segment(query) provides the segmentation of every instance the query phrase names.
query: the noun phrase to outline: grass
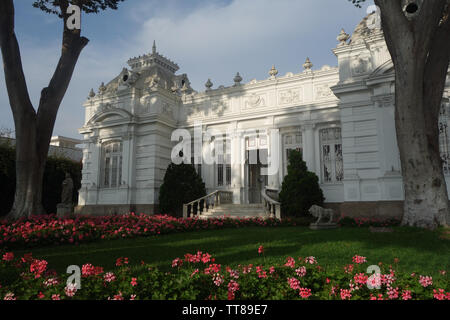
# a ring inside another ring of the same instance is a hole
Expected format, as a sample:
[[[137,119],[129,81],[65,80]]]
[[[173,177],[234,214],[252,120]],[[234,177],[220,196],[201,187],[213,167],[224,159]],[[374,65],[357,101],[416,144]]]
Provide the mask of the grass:
[[[376,264],[380,261],[386,264],[392,264],[395,257],[401,260],[396,270],[434,275],[440,270],[448,270],[450,259],[449,240],[442,236],[443,230],[432,232],[414,228],[396,227],[392,233],[371,233],[368,228],[343,228],[331,230],[313,231],[305,227],[287,227],[269,228],[250,227],[246,228],[203,231],[173,234],[154,237],[106,241],[77,245],[67,245],[14,251],[18,255],[32,251],[34,258],[45,259],[49,262],[49,268],[63,273],[69,265],[81,265],[89,262],[98,266],[102,266],[107,270],[112,268],[117,257],[129,257],[131,264],[139,265],[141,261],[169,270],[172,260],[177,257],[183,257],[185,253],[194,253],[198,250],[212,254],[220,264],[234,266],[241,264],[277,264],[285,260],[287,256],[298,257],[315,256],[321,265],[330,268],[340,267],[351,262],[352,257],[356,254],[366,256],[369,264]],[[260,245],[264,246],[265,252],[264,256],[259,256],[257,250]]]

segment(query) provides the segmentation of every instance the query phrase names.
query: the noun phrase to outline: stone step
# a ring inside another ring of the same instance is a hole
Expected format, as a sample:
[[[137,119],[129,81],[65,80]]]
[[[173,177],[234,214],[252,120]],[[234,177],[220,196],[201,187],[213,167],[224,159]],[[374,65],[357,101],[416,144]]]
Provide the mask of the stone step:
[[[267,215],[262,204],[223,204],[219,206],[212,209],[207,212],[203,212],[201,217],[207,219],[205,218],[232,217],[240,218],[263,217],[267,217]]]

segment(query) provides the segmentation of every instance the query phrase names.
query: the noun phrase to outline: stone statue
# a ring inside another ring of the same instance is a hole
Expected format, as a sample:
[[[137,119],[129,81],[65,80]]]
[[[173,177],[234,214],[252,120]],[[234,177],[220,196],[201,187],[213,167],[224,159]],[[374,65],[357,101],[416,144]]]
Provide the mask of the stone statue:
[[[61,203],[64,204],[68,205],[72,205],[73,193],[74,186],[73,181],[69,173],[67,171],[66,173],[66,177],[62,184]]]
[[[333,218],[333,210],[331,209],[326,209],[316,205],[312,205],[308,211],[312,216],[318,218],[318,219],[315,223],[315,224],[319,224],[321,221],[323,216],[324,217],[329,216],[329,221],[327,222],[331,223]]]

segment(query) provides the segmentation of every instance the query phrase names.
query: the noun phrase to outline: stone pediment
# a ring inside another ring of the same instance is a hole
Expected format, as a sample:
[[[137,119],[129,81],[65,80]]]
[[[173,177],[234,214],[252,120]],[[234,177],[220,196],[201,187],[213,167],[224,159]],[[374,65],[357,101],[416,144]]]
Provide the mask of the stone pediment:
[[[114,108],[112,109],[107,109],[103,110],[96,114],[89,120],[87,124],[92,125],[98,123],[108,122],[113,121],[119,121],[126,120],[130,121],[132,119],[132,115],[127,111],[122,109]]]
[[[389,60],[379,66],[370,74],[369,78],[374,78],[379,76],[390,75],[394,75],[395,71],[394,70],[394,66],[392,60]]]

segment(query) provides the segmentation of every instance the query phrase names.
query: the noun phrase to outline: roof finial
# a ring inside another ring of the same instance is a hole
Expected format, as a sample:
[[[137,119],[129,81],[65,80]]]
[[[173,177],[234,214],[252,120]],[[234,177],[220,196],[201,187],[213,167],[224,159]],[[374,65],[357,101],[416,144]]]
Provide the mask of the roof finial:
[[[156,54],[156,41],[154,40],[153,42],[152,53],[155,54]]]
[[[313,65],[310,60],[309,57],[307,57],[305,63],[303,64],[303,68],[304,68],[306,72],[310,72],[312,67],[313,67]]]
[[[276,66],[274,64],[269,72],[270,77],[271,75],[271,79],[275,79],[276,75],[278,74],[278,70],[274,67]]]

